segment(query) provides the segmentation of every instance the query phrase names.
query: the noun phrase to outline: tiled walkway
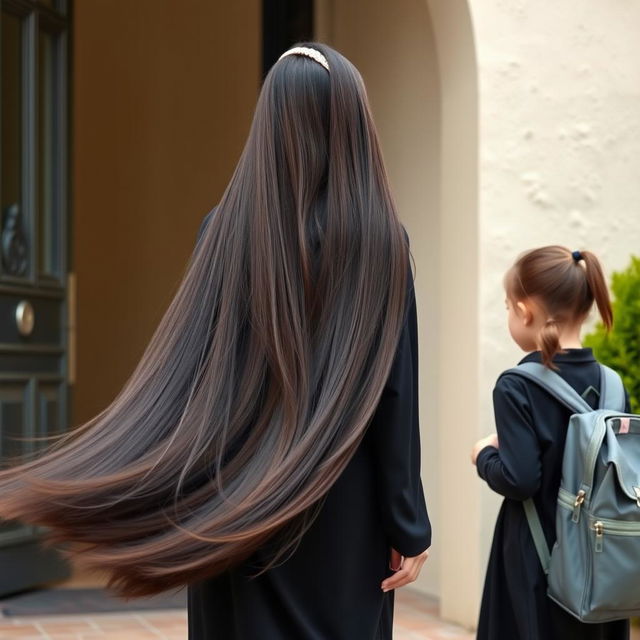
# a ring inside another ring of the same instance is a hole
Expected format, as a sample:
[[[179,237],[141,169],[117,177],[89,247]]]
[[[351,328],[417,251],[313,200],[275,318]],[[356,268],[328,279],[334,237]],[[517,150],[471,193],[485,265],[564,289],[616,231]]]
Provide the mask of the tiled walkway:
[[[60,616],[44,618],[0,618],[0,640],[186,640],[186,614],[182,611],[163,611],[134,614],[110,614],[86,616]],[[458,627],[441,622],[437,617],[437,604],[406,588],[398,591],[396,598],[396,610],[394,640],[473,640],[473,634]]]
[[[394,625],[394,640],[442,640],[446,639],[467,640],[473,640],[475,635],[466,630],[454,625],[445,623],[438,617],[438,607],[436,602],[427,598],[408,588],[403,588],[396,591]]]

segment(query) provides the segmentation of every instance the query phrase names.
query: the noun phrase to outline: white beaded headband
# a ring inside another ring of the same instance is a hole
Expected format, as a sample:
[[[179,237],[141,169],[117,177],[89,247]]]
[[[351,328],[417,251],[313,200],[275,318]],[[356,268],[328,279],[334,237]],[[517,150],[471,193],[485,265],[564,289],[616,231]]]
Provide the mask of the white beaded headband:
[[[317,50],[312,48],[304,47],[293,47],[282,54],[279,59],[280,60],[285,57],[291,55],[302,55],[308,57],[312,59],[324,67],[329,72],[329,65],[324,55]]]

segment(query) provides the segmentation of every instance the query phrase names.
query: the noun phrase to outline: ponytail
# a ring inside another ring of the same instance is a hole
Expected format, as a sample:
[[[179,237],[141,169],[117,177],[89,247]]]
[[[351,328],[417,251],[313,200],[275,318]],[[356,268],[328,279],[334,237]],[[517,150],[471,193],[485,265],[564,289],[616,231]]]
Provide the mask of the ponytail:
[[[548,320],[538,334],[538,342],[542,357],[543,364],[552,369],[557,369],[553,362],[554,356],[561,351],[560,342],[560,328],[557,320]]]
[[[581,251],[580,254],[585,263],[586,280],[590,291],[593,297],[604,326],[607,331],[611,330],[613,323],[613,314],[608,290],[600,262],[596,256],[590,251]]]

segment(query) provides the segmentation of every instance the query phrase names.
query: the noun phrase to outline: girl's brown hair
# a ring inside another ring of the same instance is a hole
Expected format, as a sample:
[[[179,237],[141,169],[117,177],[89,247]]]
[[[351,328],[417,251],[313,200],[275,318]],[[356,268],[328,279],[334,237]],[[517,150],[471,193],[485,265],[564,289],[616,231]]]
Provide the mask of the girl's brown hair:
[[[594,254],[588,251],[579,251],[573,252],[564,247],[554,245],[531,250],[520,257],[507,273],[505,283],[507,297],[514,302],[530,299],[540,304],[548,316],[548,320],[541,330],[538,339],[538,344],[542,354],[543,363],[547,366],[553,368],[553,357],[561,351],[559,339],[561,326],[584,319],[590,311],[595,300],[598,311],[607,330],[611,329],[613,322],[613,315],[608,291],[600,262]]]
[[[294,548],[327,493],[356,451],[374,412],[390,370],[404,318],[409,262],[407,241],[392,200],[378,140],[361,77],[351,62],[326,45],[308,44],[325,55],[331,71],[305,56],[287,56],[273,66],[262,87],[248,140],[234,174],[189,263],[180,286],[135,371],[109,407],[61,441],[42,458],[0,472],[0,516],[50,527],[53,541],[74,543],[90,566],[109,572],[111,586],[128,597],[150,594],[214,575],[241,561],[279,532],[273,564]]]

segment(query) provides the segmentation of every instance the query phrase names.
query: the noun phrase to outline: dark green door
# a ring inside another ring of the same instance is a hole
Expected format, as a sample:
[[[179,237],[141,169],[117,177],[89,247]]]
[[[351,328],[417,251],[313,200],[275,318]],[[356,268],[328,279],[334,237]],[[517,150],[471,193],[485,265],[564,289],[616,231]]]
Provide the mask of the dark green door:
[[[67,237],[68,220],[67,191],[67,56],[69,19],[64,0],[0,0],[2,9],[0,17],[1,72],[0,247],[0,465],[13,455],[31,452],[40,445],[33,439],[62,431],[68,427],[69,333]],[[56,553],[40,549],[38,542],[42,532],[19,523],[0,523],[0,595],[66,576],[69,569]]]

